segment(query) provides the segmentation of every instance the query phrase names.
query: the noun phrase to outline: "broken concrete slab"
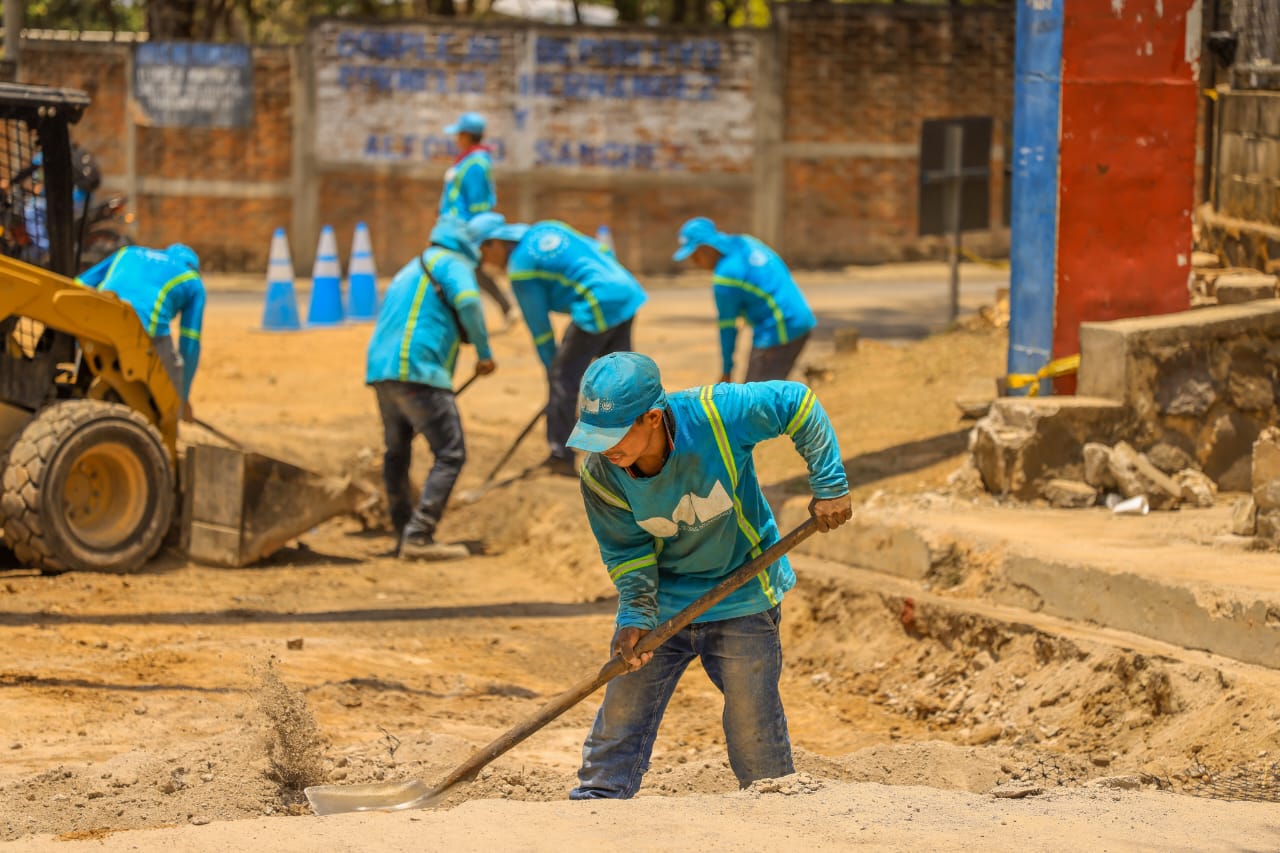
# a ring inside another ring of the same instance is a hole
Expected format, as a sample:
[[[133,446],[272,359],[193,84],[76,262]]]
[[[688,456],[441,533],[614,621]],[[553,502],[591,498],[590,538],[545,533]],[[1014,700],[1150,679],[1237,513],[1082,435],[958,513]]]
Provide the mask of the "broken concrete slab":
[[[1233,535],[1245,537],[1253,537],[1256,532],[1256,520],[1257,508],[1254,499],[1250,496],[1237,499],[1232,506],[1230,529]]]
[[[1256,516],[1256,539],[1272,547],[1280,544],[1280,510],[1263,510],[1259,509]]]
[[[1277,293],[1277,281],[1275,276],[1260,272],[1234,272],[1218,276],[1215,283],[1216,296],[1219,305],[1231,305],[1275,298]]]
[[[1111,447],[1100,443],[1092,442],[1085,444],[1083,449],[1084,469],[1084,481],[1099,490],[1114,489],[1117,485],[1110,469]]]
[[[1043,496],[1052,506],[1059,508],[1082,508],[1094,506],[1097,502],[1098,490],[1086,482],[1063,479],[1051,479],[1044,485]]]
[[[1209,269],[1221,266],[1221,261],[1216,253],[1203,251],[1193,251],[1192,256],[1192,267],[1195,269]]]
[[[1097,508],[1071,511],[1005,507],[888,507],[859,510],[860,523],[895,528],[918,538],[888,539],[874,558],[891,565],[892,542],[914,543],[928,538],[932,554],[948,553],[982,555],[973,563],[960,562],[954,570],[983,578],[981,584],[958,584],[949,588],[961,595],[980,595],[984,601],[1112,628],[1273,668],[1280,668],[1280,577],[1274,570],[1275,554],[1245,550],[1253,540],[1234,536],[1241,548],[1224,548],[1219,541],[1230,523],[1231,507],[1224,504],[1208,509],[1187,508],[1177,514],[1119,517]],[[828,534],[811,537],[797,549],[810,554],[819,546],[825,558],[867,568],[865,547],[843,527]],[[807,499],[792,499],[779,512],[779,525],[787,530],[807,517]],[[1197,530],[1200,540],[1188,539]]]
[[[1173,479],[1181,489],[1181,501],[1190,505],[1205,508],[1214,506],[1217,492],[1216,484],[1206,475],[1200,471],[1188,468],[1173,475]]]
[[[1159,470],[1143,455],[1126,442],[1121,441],[1114,446],[1110,455],[1109,470],[1122,494],[1127,498],[1145,495],[1152,509],[1167,510],[1177,508],[1181,498],[1181,487],[1171,478]]]
[[[1224,490],[1248,490],[1249,458],[1253,442],[1262,428],[1280,419],[1275,377],[1280,376],[1280,300],[1270,299],[1241,305],[1221,306],[1160,316],[1081,324],[1081,365],[1078,378],[1078,393],[1120,400],[1131,408],[1133,430],[1127,439],[1141,452],[1165,445],[1154,461],[1163,471],[1183,461],[1179,448],[1195,462],[1182,467],[1199,467]]]
[[[1252,449],[1251,494],[1259,510],[1271,510],[1280,509],[1280,428],[1270,426],[1260,434]]]
[[[1044,484],[1055,478],[1080,480],[1084,475],[1083,447],[1091,441],[1111,445],[1126,432],[1126,410],[1116,401],[1082,396],[1068,397],[1043,397],[1002,398],[994,402],[990,413],[976,424],[970,435],[970,450],[987,490],[995,494],[1011,495],[1027,501],[1040,496]]]

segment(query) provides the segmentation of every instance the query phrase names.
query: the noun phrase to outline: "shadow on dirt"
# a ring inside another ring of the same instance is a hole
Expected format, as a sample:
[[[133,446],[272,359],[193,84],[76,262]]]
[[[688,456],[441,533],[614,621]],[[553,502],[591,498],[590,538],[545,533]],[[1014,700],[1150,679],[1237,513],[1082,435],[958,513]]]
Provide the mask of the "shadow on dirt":
[[[926,468],[964,453],[968,446],[969,429],[965,428],[951,432],[899,444],[846,458],[843,462],[849,482],[850,490],[890,477]],[[801,476],[777,482],[765,487],[766,496],[774,505],[795,495],[809,493],[808,478]]]
[[[294,613],[245,608],[200,612],[113,614],[8,613],[0,611],[0,626],[9,627],[67,625],[163,625],[214,625],[256,623],[261,624],[310,624],[356,622],[434,621],[456,619],[498,619],[569,618],[585,616],[610,615],[616,613],[616,599],[610,597],[595,601],[572,603],[550,602],[515,602],[503,604],[444,607],[360,609]]]

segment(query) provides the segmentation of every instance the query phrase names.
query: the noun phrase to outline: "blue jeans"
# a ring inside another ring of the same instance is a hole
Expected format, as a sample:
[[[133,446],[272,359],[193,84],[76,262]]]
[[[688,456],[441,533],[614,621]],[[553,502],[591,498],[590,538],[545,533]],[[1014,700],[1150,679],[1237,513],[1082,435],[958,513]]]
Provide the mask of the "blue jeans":
[[[546,430],[551,456],[573,460],[573,451],[566,445],[577,419],[577,405],[581,381],[591,362],[607,354],[631,350],[633,317],[601,333],[590,333],[571,323],[568,327],[549,368],[549,400],[546,412]]]
[[[462,427],[453,391],[419,383],[384,381],[373,383],[384,430],[385,449],[383,475],[391,520],[398,537],[409,535],[433,536],[466,458]],[[413,439],[418,433],[424,436],[434,456],[434,462],[420,496],[414,506],[409,477]]]
[[[608,683],[604,700],[583,749],[583,763],[578,773],[579,785],[570,792],[570,799],[631,798],[640,787],[664,712],[683,672],[695,658],[700,658],[707,675],[724,696],[723,726],[731,766],[742,788],[757,780],[787,775],[794,772],[786,719],[778,690],[782,659],[779,631],[780,606],[756,614],[719,621],[691,624],[656,650],[652,660],[640,670],[619,676]]]

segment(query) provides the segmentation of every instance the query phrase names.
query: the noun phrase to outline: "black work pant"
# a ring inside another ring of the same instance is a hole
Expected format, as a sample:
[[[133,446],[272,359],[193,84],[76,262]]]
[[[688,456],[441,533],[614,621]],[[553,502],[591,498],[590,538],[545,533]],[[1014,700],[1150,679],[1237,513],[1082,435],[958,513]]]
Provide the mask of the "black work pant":
[[[405,535],[433,536],[466,458],[462,427],[453,391],[413,382],[379,381],[374,386],[384,430],[385,451],[383,474],[391,520],[398,537]],[[434,456],[433,464],[417,502],[412,496],[409,472],[412,455],[412,440],[417,433],[424,436]]]

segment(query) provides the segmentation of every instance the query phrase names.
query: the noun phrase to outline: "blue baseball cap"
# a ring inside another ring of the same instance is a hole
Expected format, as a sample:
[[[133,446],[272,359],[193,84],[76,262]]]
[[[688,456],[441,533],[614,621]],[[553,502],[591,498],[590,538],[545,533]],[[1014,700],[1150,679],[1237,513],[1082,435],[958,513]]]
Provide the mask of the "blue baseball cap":
[[[444,132],[451,135],[463,132],[477,136],[483,136],[486,124],[483,116],[475,112],[466,112],[459,117],[456,122],[446,127]]]
[[[678,239],[679,246],[673,257],[676,262],[685,261],[700,245],[707,245],[718,249],[722,235],[718,231],[713,221],[705,217],[695,217],[685,222],[680,229]]]
[[[166,252],[171,258],[181,264],[198,271],[199,267],[199,261],[198,256],[193,249],[183,244],[175,243],[167,247]]]
[[[494,212],[484,212],[470,219],[466,226],[468,237],[477,248],[489,240],[500,240],[514,242],[519,242],[527,232],[530,226],[520,223],[508,223],[502,214]]]
[[[664,407],[666,399],[658,367],[650,357],[634,352],[615,352],[598,359],[588,368],[581,383],[578,401],[578,420],[567,443],[571,447],[589,452],[602,452],[611,448],[623,439],[638,418],[650,410]]]

